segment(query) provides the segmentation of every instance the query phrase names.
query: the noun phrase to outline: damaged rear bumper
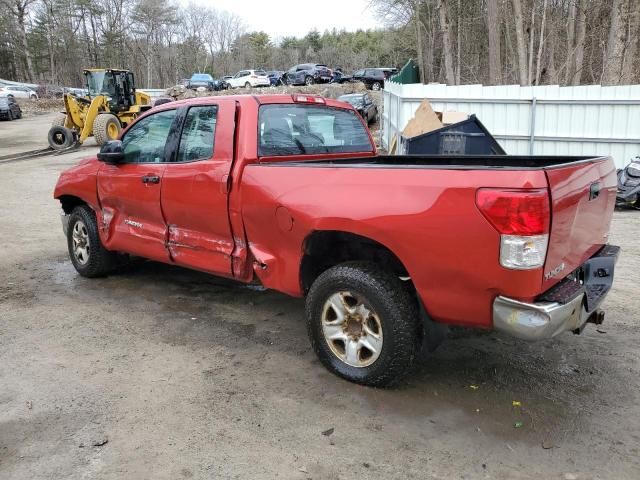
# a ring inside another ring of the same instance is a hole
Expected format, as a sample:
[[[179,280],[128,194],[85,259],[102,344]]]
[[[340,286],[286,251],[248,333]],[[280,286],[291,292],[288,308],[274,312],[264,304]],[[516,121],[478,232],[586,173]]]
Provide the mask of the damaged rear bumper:
[[[608,245],[603,248],[571,275],[541,295],[534,303],[523,302],[502,296],[496,297],[493,304],[493,318],[494,328],[515,337],[531,341],[547,339],[567,331],[581,332],[587,322],[602,323],[605,314],[597,308],[609,292],[613,279],[614,268],[619,252],[619,247]]]

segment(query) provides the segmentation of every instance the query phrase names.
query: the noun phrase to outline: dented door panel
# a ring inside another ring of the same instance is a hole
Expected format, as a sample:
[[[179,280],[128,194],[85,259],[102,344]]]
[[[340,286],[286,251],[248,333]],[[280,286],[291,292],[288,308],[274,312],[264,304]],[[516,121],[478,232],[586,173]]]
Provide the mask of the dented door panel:
[[[164,174],[161,196],[162,209],[168,228],[168,252],[172,261],[178,264],[205,271],[227,276],[231,276],[231,254],[234,246],[228,214],[228,179],[233,157],[235,102],[228,100],[221,100],[212,105],[197,105],[193,107],[199,109],[214,108],[216,113],[214,127],[213,155],[209,158],[196,158],[192,160],[184,150],[185,139],[189,139],[190,121],[197,115],[187,113],[178,154],[174,163],[168,164]]]
[[[143,177],[157,177],[161,180],[165,168],[164,164],[136,164],[108,165],[104,164],[98,173],[98,193],[101,204],[99,219],[99,225],[104,246],[110,250],[126,252],[160,261],[168,261],[169,257],[165,246],[166,238],[166,228],[160,206],[161,183],[143,182]]]

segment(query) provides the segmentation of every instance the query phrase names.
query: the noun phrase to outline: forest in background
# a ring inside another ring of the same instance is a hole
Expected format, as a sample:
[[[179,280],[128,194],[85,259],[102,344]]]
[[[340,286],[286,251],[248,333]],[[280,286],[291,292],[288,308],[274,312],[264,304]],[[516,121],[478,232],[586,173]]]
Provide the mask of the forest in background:
[[[0,78],[35,83],[70,86],[82,86],[82,68],[97,67],[127,68],[135,72],[139,87],[166,88],[196,72],[206,72],[218,77],[246,68],[257,68],[285,70],[298,63],[318,62],[350,72],[361,67],[401,66],[411,57],[419,64],[422,82],[440,82],[450,84],[554,84],[567,85],[596,84],[613,85],[638,83],[640,79],[639,31],[640,27],[640,0],[370,0],[370,8],[374,9],[383,27],[375,30],[310,32],[302,38],[287,37],[271,38],[264,32],[249,31],[241,18],[234,14],[198,4],[182,5],[161,0],[0,0]],[[323,8],[322,2],[305,2],[305,8]],[[277,8],[276,1],[264,4],[264,8]]]

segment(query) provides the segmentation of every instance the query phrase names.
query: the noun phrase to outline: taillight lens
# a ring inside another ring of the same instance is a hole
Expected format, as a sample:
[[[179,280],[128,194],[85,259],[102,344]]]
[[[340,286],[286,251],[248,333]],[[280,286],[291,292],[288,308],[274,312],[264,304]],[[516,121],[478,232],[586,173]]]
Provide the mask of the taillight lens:
[[[520,235],[533,235],[547,233],[549,228],[550,211],[547,189],[510,190],[482,188],[478,190],[476,200],[479,209],[487,219],[501,234]]]
[[[530,269],[542,267],[545,260],[548,244],[548,235],[550,224],[550,211],[548,194],[546,189],[529,189],[515,190],[483,188],[478,190],[476,197],[476,202],[479,209],[484,216],[501,235],[500,250],[500,263],[503,267],[513,269]]]

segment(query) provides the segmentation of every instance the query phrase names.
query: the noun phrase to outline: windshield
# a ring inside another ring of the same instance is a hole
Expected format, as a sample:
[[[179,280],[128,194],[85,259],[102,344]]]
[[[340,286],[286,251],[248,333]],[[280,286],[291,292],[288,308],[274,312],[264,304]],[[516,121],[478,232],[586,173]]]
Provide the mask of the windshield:
[[[103,94],[110,96],[115,96],[115,86],[113,74],[103,71],[99,72],[86,72],[87,86],[90,96],[95,96]]]
[[[358,107],[363,105],[363,97],[361,96],[343,96],[337,99],[348,103],[354,106]]]
[[[8,98],[6,97],[0,97],[0,104],[1,106],[5,106],[8,105]]]
[[[210,75],[206,74],[194,74],[193,76],[192,74],[191,80],[198,81],[211,81],[212,79],[212,77]]]
[[[309,105],[264,105],[260,107],[259,120],[259,143],[258,148],[259,156],[273,156],[324,153],[370,152],[373,150],[368,133],[355,111],[323,106]]]

